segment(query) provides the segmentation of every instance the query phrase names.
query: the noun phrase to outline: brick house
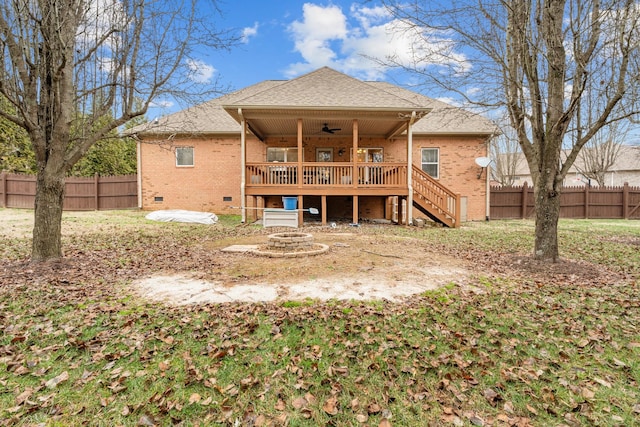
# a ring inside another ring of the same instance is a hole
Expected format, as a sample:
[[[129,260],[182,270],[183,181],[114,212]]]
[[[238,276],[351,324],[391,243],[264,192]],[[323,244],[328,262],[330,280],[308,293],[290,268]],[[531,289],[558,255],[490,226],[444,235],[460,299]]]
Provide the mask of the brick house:
[[[283,197],[293,197],[297,203],[299,224],[307,217],[306,207],[318,208],[321,222],[344,219],[354,223],[369,219],[390,219],[411,224],[415,217],[425,216],[449,226],[458,227],[462,221],[486,219],[488,206],[488,174],[475,163],[475,158],[487,156],[489,140],[496,131],[495,126],[485,118],[385,82],[364,82],[326,67],[288,81],[266,81],[134,128],[129,132],[138,138],[138,165],[140,207],[145,210],[182,209],[241,214],[244,221],[261,217],[264,208],[283,208]]]

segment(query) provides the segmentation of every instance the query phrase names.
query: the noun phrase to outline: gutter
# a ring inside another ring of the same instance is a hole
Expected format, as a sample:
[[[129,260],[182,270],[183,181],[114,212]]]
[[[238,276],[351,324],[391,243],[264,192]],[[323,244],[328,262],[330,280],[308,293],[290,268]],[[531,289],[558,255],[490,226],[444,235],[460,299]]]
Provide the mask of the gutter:
[[[246,173],[246,136],[247,124],[243,114],[242,108],[238,108],[238,114],[241,119],[240,147],[241,153],[240,152],[241,163],[241,183],[240,187],[241,195],[240,205],[241,209],[241,222],[244,223],[246,222],[246,203],[245,199]]]

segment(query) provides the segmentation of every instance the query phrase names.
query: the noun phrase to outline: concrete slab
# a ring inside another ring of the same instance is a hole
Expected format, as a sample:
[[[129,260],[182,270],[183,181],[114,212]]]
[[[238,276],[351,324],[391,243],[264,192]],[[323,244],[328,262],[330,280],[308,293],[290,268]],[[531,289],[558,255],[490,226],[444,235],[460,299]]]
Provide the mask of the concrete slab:
[[[243,253],[252,251],[257,250],[257,249],[259,245],[232,245],[221,249],[222,252]]]

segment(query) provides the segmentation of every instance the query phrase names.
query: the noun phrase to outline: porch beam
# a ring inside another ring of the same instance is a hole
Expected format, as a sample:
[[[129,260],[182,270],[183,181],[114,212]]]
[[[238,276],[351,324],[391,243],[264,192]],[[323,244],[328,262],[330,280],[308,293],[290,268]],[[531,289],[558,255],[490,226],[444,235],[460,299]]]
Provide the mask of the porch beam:
[[[386,139],[389,140],[395,137],[400,134],[407,129],[407,122],[402,122],[393,129],[392,129],[390,133],[385,136]]]
[[[262,142],[264,143],[265,142],[265,138],[260,131],[256,130],[251,124],[247,122],[247,127],[252,134]]]
[[[355,115],[358,118],[377,118],[385,120],[394,121],[398,120],[399,115],[408,115],[406,109],[402,109],[396,110],[383,108],[379,109],[364,109],[355,111],[351,108],[324,110],[306,110],[296,107],[291,109],[277,108],[275,110],[267,111],[263,110],[259,111],[244,111],[245,119],[264,119],[277,118],[281,119],[286,114],[292,114],[299,118],[308,119],[317,119],[321,118],[334,119],[353,119]]]

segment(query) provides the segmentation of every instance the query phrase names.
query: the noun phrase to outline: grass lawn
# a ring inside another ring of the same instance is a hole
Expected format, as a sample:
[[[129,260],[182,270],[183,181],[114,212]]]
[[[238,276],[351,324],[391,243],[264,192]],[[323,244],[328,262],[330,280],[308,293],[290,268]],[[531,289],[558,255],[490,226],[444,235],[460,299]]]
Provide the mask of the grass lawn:
[[[139,212],[64,214],[64,261],[41,265],[28,264],[29,224],[16,216],[0,224],[0,329],[0,426],[120,426],[319,426],[640,426],[640,221],[576,220],[560,222],[561,263],[549,266],[531,261],[534,224],[529,221],[496,221],[469,224],[459,229],[371,226],[359,226],[354,237],[377,236],[405,241],[407,250],[430,249],[466,262],[473,271],[472,277],[399,301],[290,301],[173,306],[147,301],[129,290],[133,279],[158,271],[202,271],[222,274],[226,260],[211,245],[266,234],[259,226],[238,226],[238,217],[223,217],[216,226],[152,223]],[[241,278],[250,281],[255,270]]]

